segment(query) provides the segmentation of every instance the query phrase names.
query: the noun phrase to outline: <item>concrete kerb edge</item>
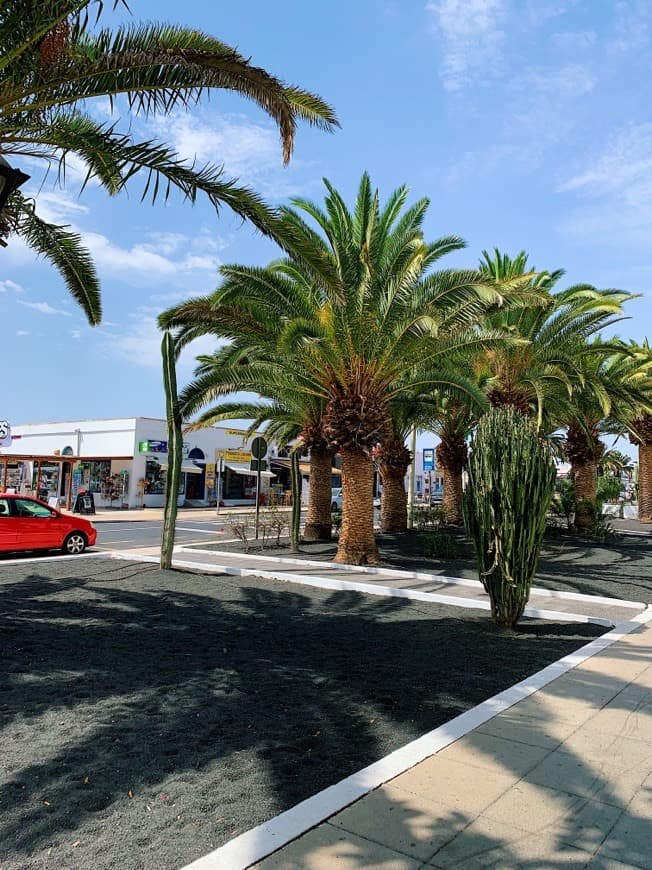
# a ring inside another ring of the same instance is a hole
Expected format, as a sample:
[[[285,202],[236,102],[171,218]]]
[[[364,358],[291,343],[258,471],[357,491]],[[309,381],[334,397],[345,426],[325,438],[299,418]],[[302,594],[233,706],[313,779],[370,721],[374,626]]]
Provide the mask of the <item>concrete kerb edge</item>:
[[[187,562],[174,558],[173,567],[233,576],[265,578],[333,591],[350,591],[382,597],[393,597],[476,610],[491,611],[489,602],[415,590],[367,584],[323,577],[252,568],[242,568],[211,563]],[[609,619],[581,614],[527,607],[523,615],[528,618],[574,623],[593,624],[608,628],[614,627],[615,623]],[[155,563],[159,562],[158,557],[114,552],[111,557],[126,560],[134,560]]]
[[[375,789],[418,764],[519,702],[532,695],[559,677],[606,649],[619,640],[652,620],[652,606],[648,606],[644,612],[625,622],[621,622],[611,631],[543,669],[376,762],[296,805],[273,819],[246,832],[219,848],[186,866],[183,870],[220,870],[226,866],[231,870],[245,870],[299,837]]]
[[[483,588],[480,581],[441,575],[399,569],[381,568],[370,566],[353,566],[357,572],[397,579],[403,577],[410,579],[430,581],[473,588]],[[249,559],[279,562],[283,564],[323,568],[326,563],[329,570],[351,570],[352,566],[333,562],[325,562],[255,554],[243,554],[224,551],[209,550],[185,545],[175,546],[175,553],[190,553],[209,554],[215,557],[224,556],[244,555]],[[549,597],[625,607],[642,611],[647,605],[643,602],[636,602],[601,596],[596,596],[559,590],[549,590],[533,585],[530,591],[544,597]]]

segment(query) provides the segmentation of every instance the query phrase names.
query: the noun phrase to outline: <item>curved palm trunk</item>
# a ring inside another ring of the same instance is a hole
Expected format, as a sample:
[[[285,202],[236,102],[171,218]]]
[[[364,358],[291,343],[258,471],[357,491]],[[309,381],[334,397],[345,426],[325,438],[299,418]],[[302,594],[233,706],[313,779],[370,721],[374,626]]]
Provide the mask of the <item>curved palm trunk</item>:
[[[306,521],[302,538],[307,541],[322,540],[330,540],[332,528],[331,517],[331,481],[333,452],[324,448],[311,450],[310,461],[309,498]]]
[[[378,463],[383,489],[381,504],[381,516],[380,521],[381,531],[386,533],[403,532],[407,531],[407,493],[405,487],[405,475],[407,471],[407,465],[402,471],[386,467],[380,462]]]
[[[638,517],[639,521],[647,523],[652,523],[652,442],[639,444],[638,454],[639,456],[639,484],[638,507]]]
[[[378,564],[379,556],[374,537],[373,522],[373,466],[370,458],[363,450],[349,449],[341,450],[342,464],[343,515],[338,547],[335,562],[361,565],[366,564]]]
[[[576,464],[571,467],[571,472],[574,485],[576,504],[575,525],[579,530],[588,531],[592,528],[596,517],[597,479],[597,466],[593,464]]]

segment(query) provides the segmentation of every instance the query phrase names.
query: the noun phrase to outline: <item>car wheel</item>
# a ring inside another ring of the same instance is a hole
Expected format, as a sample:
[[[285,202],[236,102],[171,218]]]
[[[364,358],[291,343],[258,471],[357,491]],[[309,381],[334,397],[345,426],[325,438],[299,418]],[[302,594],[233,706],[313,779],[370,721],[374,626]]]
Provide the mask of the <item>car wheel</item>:
[[[80,532],[71,532],[66,538],[62,548],[64,552],[70,555],[78,555],[84,552],[87,546],[87,540],[84,534]]]

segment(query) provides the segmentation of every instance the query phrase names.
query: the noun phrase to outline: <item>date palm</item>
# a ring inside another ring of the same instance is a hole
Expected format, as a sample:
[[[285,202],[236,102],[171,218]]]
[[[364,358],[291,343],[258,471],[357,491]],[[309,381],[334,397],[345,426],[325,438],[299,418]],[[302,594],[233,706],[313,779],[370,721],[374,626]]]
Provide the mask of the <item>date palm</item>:
[[[102,11],[100,0],[7,0],[0,10],[0,157],[38,159],[58,166],[62,178],[70,155],[80,158],[87,171],[86,181],[93,177],[111,196],[121,192],[137,175],[143,179],[142,198],[167,198],[173,188],[192,203],[200,192],[218,209],[225,204],[264,232],[274,234],[277,217],[254,192],[230,179],[215,165],[199,167],[183,162],[167,145],[151,140],[135,141],[129,132],[119,132],[117,124],[96,122],[89,108],[95,99],[109,97],[112,103],[123,95],[132,115],[168,114],[179,107],[190,107],[215,88],[233,91],[256,103],[275,121],[281,134],[283,160],[288,161],[292,152],[296,124],[299,119],[331,130],[337,122],[332,109],[317,96],[285,83],[253,64],[231,47],[200,30],[160,24],[133,24],[112,29],[93,29],[90,13]],[[69,291],[94,326],[101,320],[100,284],[93,262],[79,235],[68,228],[51,224],[39,217],[33,200],[16,190],[0,215],[0,244],[16,234],[60,271]]]
[[[638,482],[639,486],[638,499],[638,518],[641,522],[652,523],[652,348],[647,338],[640,343],[630,342],[628,349],[638,364],[636,377],[638,386],[644,394],[645,400],[632,415],[625,428],[629,435],[630,440],[638,449],[639,471]]]
[[[494,306],[508,303],[504,290],[474,270],[429,271],[442,256],[463,246],[463,241],[453,236],[429,243],[423,239],[422,226],[428,203],[424,198],[406,209],[407,188],[398,188],[383,206],[365,173],[352,211],[328,181],[324,207],[300,198],[281,210],[283,231],[292,237],[295,256],[261,270],[234,265],[221,270],[227,280],[204,310],[216,303],[219,310],[202,321],[178,322],[180,344],[206,331],[236,343],[246,329],[252,356],[243,367],[235,361],[226,381],[221,370],[216,385],[208,379],[195,385],[204,405],[227,394],[228,390],[256,390],[264,384],[264,395],[281,402],[290,376],[293,386],[324,403],[319,430],[329,448],[340,450],[342,457],[343,521],[336,561],[364,563],[378,561],[373,531],[373,473],[371,455],[376,445],[391,437],[391,406],[402,398],[444,389],[459,396],[476,390],[464,377],[450,371],[445,362],[462,348],[485,348],[497,345],[502,336],[477,330],[479,317]],[[175,327],[175,320],[163,317],[161,326]],[[261,359],[255,359],[256,342],[264,350]],[[276,336],[274,349],[265,343],[273,332]],[[521,275],[513,286],[524,284]],[[198,411],[190,403],[185,410]]]

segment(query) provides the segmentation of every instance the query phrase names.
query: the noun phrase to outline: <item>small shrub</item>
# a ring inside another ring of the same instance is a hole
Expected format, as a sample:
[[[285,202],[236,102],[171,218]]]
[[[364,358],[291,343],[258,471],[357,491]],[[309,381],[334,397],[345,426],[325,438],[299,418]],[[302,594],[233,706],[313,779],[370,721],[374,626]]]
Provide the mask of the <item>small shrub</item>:
[[[565,479],[560,481],[557,485],[551,501],[550,509],[552,514],[557,517],[561,517],[565,520],[567,529],[571,529],[573,524],[576,510],[576,505],[574,487],[571,479]]]
[[[341,528],[342,520],[342,511],[333,511],[331,515],[331,519],[332,527],[335,533],[339,534]]]
[[[444,524],[445,516],[442,506],[437,506],[419,505],[411,507],[409,515],[411,519],[413,528],[422,531],[433,529],[437,529]]]
[[[436,530],[427,532],[420,537],[421,554],[429,558],[455,559],[457,555],[457,544],[455,538],[446,532]]]
[[[287,515],[278,510],[277,505],[273,505],[259,513],[259,533],[262,537],[262,546],[264,550],[267,541],[274,540],[276,547],[280,546],[280,538],[285,528],[289,525]]]
[[[243,543],[245,553],[249,553],[250,538],[250,534],[253,530],[250,524],[250,519],[246,516],[233,516],[229,521],[229,526],[231,531],[234,536]]]
[[[595,540],[601,543],[612,542],[617,540],[621,537],[614,528],[612,522],[609,518],[597,517],[594,522],[590,532],[590,537]]]

